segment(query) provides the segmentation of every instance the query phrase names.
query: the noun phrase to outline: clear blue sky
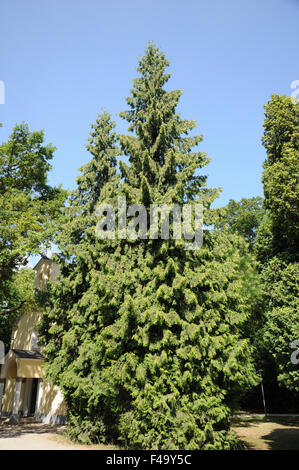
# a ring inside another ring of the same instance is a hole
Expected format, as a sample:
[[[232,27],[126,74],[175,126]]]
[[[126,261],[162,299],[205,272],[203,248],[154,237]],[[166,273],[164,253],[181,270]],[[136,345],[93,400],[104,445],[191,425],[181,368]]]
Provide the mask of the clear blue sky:
[[[152,39],[164,52],[171,62],[169,88],[184,90],[179,107],[182,117],[195,120],[198,125],[197,132],[205,134],[200,149],[213,159],[206,169],[209,187],[223,187],[223,193],[214,206],[225,204],[231,198],[251,197],[262,194],[261,175],[265,153],[260,141],[263,131],[264,105],[273,93],[288,95],[292,94],[291,81],[299,79],[299,0],[150,0],[109,0],[52,0],[48,1],[28,0],[1,0],[0,13],[0,79],[6,84],[5,104],[0,105],[0,120],[3,124],[0,134],[0,141],[6,141],[15,123],[27,122],[32,130],[45,129],[46,140],[58,147],[49,179],[52,184],[62,183],[65,188],[73,188],[79,167],[90,159],[85,147],[91,124],[99,112],[107,109],[119,124],[118,131],[126,131],[126,123],[117,117],[117,113],[127,108],[125,98],[129,93],[136,70],[138,58],[143,55],[147,42]]]

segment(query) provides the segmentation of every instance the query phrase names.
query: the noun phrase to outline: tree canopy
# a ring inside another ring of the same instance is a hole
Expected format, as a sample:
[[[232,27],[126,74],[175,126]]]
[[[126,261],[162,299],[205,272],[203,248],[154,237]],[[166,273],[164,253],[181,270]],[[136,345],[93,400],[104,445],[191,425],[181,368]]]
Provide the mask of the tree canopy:
[[[229,202],[226,206],[219,209],[213,209],[217,216],[214,223],[215,228],[220,228],[227,227],[228,229],[241,235],[251,244],[253,244],[259,227],[264,216],[265,210],[263,206],[263,198],[259,197],[255,197],[251,198],[243,198],[239,201],[229,200]]]

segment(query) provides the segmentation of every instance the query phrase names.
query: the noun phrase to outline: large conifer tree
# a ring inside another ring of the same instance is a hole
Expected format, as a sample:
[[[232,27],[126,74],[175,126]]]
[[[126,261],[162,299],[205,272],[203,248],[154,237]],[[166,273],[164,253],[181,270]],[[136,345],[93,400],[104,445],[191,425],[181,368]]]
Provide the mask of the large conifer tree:
[[[116,207],[118,196],[126,196],[128,204],[143,204],[149,212],[150,204],[196,202],[203,203],[205,221],[210,222],[208,209],[218,191],[205,188],[206,177],[196,171],[208,163],[206,155],[192,149],[202,140],[202,136],[189,136],[196,123],[182,119],[175,113],[181,91],[166,91],[165,84],[171,76],[164,71],[169,64],[164,55],[150,43],[139,64],[140,77],[136,79],[128,100],[129,110],[120,114],[129,122],[129,135],[116,136],[108,114],[100,116],[92,132],[89,148],[93,158],[82,170],[77,189],[70,203],[58,242],[61,252],[59,257],[62,273],[60,281],[50,288],[48,295],[49,308],[45,311],[41,327],[42,341],[49,360],[47,365],[48,377],[62,388],[67,403],[70,434],[84,442],[116,439],[129,448],[229,449],[237,447],[237,441],[229,429],[229,415],[242,390],[257,382],[250,355],[250,346],[242,333],[249,316],[244,271],[250,272],[246,242],[240,237],[225,230],[207,232],[200,250],[185,250],[185,240],[129,239],[100,240],[95,235],[95,209],[98,203],[109,203]],[[116,169],[116,157],[119,152],[128,159],[119,163],[120,173]]]

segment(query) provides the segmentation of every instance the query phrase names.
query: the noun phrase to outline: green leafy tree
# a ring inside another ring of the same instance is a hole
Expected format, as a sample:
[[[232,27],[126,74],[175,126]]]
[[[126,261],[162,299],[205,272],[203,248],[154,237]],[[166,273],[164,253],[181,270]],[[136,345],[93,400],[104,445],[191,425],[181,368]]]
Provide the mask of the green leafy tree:
[[[5,291],[9,300],[7,302],[3,301],[2,304],[0,318],[0,338],[4,343],[6,353],[10,348],[11,334],[12,326],[19,317],[21,315],[32,309],[37,308],[37,304],[34,297],[34,277],[35,273],[33,269],[29,268],[22,268],[14,273],[5,284]]]
[[[226,206],[219,209],[213,209],[218,216],[214,224],[215,228],[221,228],[226,227],[232,231],[241,234],[251,245],[254,242],[258,227],[259,227],[264,216],[265,211],[263,207],[263,198],[259,197],[252,198],[243,198],[239,201],[229,200],[229,202]]]
[[[126,196],[128,204],[143,204],[149,216],[150,204],[203,203],[206,221],[210,222],[209,207],[219,191],[205,187],[206,177],[197,171],[209,163],[206,155],[196,149],[203,136],[189,136],[195,122],[182,119],[175,111],[182,91],[166,91],[165,85],[171,76],[164,71],[169,64],[164,55],[150,43],[137,69],[141,76],[135,79],[128,102],[129,109],[120,115],[129,122],[129,135],[116,135],[108,114],[101,115],[93,127],[88,147],[93,159],[84,166],[75,192],[66,211],[65,223],[57,239],[60,253],[57,259],[62,269],[59,282],[52,284],[44,298],[48,303],[40,327],[42,341],[48,359],[47,376],[62,389],[67,403],[69,431],[72,436],[84,442],[116,439],[129,448],[154,449],[228,449],[238,447],[238,441],[229,429],[229,415],[243,391],[257,382],[251,356],[251,347],[244,334],[246,324],[250,318],[244,273],[252,270],[247,254],[247,244],[240,236],[227,230],[206,232],[201,250],[185,250],[185,240],[167,239],[98,239],[95,233],[96,218],[95,209],[99,203],[109,203],[116,208],[118,196]],[[120,153],[128,159],[119,162],[120,174],[116,167],[116,156]]]
[[[264,166],[263,180],[265,197],[266,214],[258,231],[256,246],[256,251],[260,264],[261,277],[266,304],[265,319],[265,324],[258,336],[258,342],[261,351],[266,350],[271,356],[278,370],[278,380],[280,384],[294,391],[299,391],[299,372],[298,365],[291,363],[291,354],[293,350],[289,347],[292,342],[299,339],[299,321],[298,282],[299,278],[297,250],[298,244],[298,204],[299,198],[298,187],[299,127],[298,107],[289,97],[274,95],[265,107],[265,115],[263,143],[267,152],[267,156]]]
[[[21,312],[26,302],[26,296],[16,295],[16,280],[24,274],[17,275],[17,270],[25,264],[30,254],[40,253],[50,240],[56,228],[54,221],[59,212],[64,200],[66,193],[59,188],[53,188],[47,184],[47,175],[51,167],[49,162],[53,157],[54,147],[50,144],[44,145],[44,132],[30,132],[27,124],[22,124],[15,127],[8,141],[0,145],[0,317],[0,338],[7,343],[11,340],[9,333],[17,314]]]

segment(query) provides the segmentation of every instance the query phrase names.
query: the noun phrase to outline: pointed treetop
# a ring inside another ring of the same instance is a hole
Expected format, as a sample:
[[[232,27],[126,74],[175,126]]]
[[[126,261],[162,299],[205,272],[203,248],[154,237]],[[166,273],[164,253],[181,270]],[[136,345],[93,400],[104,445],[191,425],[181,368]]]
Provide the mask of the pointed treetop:
[[[182,94],[181,90],[167,91],[164,87],[171,75],[165,72],[170,63],[153,43],[149,43],[146,49],[145,54],[140,60],[137,70],[141,76],[134,79],[131,95],[126,99],[130,109],[120,113],[120,116],[130,123],[128,130],[134,135],[123,135],[119,136],[122,151],[129,159],[130,166],[123,162],[120,163],[121,174],[124,181],[123,189],[127,194],[133,194],[136,202],[146,202],[138,189],[143,188],[142,194],[147,194],[146,199],[157,203],[166,202],[164,203],[180,202],[197,198],[201,194],[201,199],[205,198],[205,205],[208,206],[216,196],[215,192],[200,190],[205,186],[206,176],[194,174],[199,169],[206,165],[209,161],[205,153],[191,150],[201,142],[203,136],[189,136],[190,131],[196,127],[196,122],[182,119],[176,111],[179,99]],[[132,192],[132,187],[137,189]]]

